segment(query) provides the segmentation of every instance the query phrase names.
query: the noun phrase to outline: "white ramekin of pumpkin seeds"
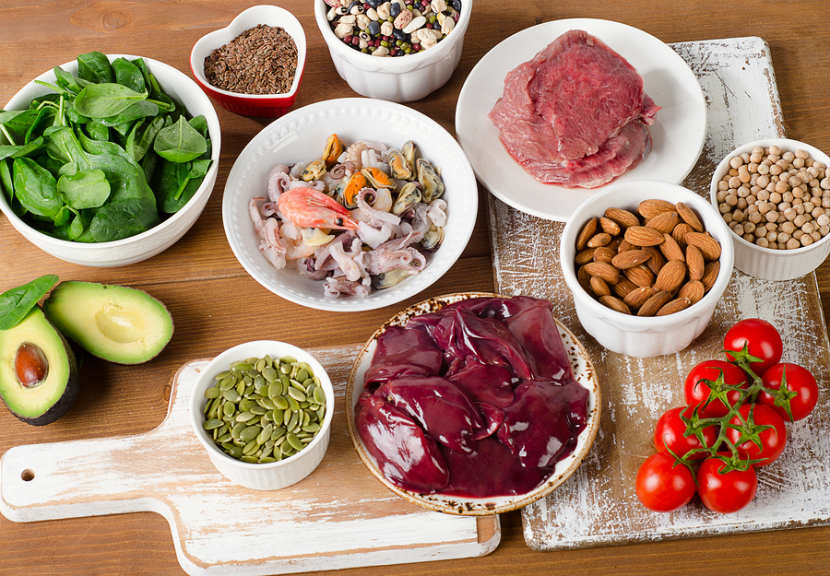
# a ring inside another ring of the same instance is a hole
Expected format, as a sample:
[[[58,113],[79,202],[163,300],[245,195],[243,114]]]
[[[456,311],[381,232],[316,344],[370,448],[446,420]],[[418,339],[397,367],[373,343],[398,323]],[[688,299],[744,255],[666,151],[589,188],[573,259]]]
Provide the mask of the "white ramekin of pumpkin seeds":
[[[331,381],[321,364],[308,352],[289,344],[276,341],[254,341],[233,347],[213,359],[202,372],[194,389],[190,404],[193,429],[217,470],[230,480],[245,487],[265,490],[282,488],[298,482],[310,474],[321,462],[328,446],[334,405],[334,395]]]

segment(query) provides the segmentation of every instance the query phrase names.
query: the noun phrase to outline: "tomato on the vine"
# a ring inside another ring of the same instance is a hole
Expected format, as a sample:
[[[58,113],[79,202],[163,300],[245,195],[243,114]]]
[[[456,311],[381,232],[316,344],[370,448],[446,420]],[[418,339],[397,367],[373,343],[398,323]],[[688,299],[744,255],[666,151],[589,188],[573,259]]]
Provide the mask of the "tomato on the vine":
[[[763,404],[771,406],[787,421],[796,421],[805,418],[814,408],[818,399],[818,387],[815,377],[806,369],[798,365],[790,363],[780,363],[772,366],[764,372],[762,378],[764,388],[775,390],[774,394],[763,390],[759,395],[758,401]],[[790,414],[786,408],[787,400],[789,402]]]
[[[694,407],[684,407],[677,407],[665,412],[657,422],[654,433],[654,444],[658,452],[670,451],[679,457],[685,456],[689,451],[704,447],[711,447],[717,436],[717,427],[713,425],[707,426],[701,430],[704,438],[705,446],[701,445],[699,438],[694,434],[686,436],[687,424],[682,418],[693,419]],[[705,458],[706,452],[692,454],[689,459],[695,460]]]
[[[739,408],[738,415],[734,415],[728,422],[726,434],[727,439],[734,444],[742,458],[754,460],[761,459],[755,466],[765,466],[770,464],[780,456],[786,446],[787,434],[784,420],[773,408],[763,404],[744,404]]]
[[[748,376],[744,371],[735,365],[722,360],[706,360],[696,365],[690,372],[685,380],[684,389],[686,403],[690,406],[701,405],[700,413],[701,417],[718,417],[726,415],[729,409],[723,401],[724,397],[730,405],[734,405],[740,398],[740,393],[736,390],[717,390],[718,384],[746,388],[748,384]],[[714,399],[704,409],[702,405],[709,397],[712,388],[704,380],[712,382],[717,394],[720,398]]]
[[[734,512],[744,507],[754,498],[757,487],[757,477],[754,467],[749,466],[744,470],[734,469],[725,473],[720,473],[727,463],[716,457],[710,457],[703,461],[697,473],[698,492],[704,505],[709,509],[716,512],[725,513]]]
[[[666,452],[659,452],[650,456],[639,468],[636,479],[636,493],[641,503],[646,507],[655,511],[667,512],[683,506],[691,500],[695,493],[695,482],[691,471],[684,465],[676,462],[675,458]]]
[[[772,324],[763,320],[754,318],[739,321],[727,331],[724,340],[724,348],[727,352],[727,358],[735,359],[736,355],[729,354],[729,351],[742,352],[746,346],[748,354],[759,360],[750,363],[750,368],[759,376],[768,368],[779,361],[782,355],[783,344],[779,333]]]

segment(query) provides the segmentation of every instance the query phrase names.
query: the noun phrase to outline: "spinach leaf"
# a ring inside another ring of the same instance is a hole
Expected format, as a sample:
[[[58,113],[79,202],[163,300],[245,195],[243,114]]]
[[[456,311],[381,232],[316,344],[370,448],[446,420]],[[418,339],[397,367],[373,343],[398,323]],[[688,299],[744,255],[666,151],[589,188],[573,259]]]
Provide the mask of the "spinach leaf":
[[[147,204],[145,200],[140,198],[130,198],[122,201],[109,203],[97,210],[88,230],[78,239],[82,241],[102,242],[116,240],[137,234],[150,228],[158,222],[158,216],[156,211],[154,198],[152,204]]]
[[[17,114],[12,115],[5,120],[1,122],[4,135],[11,136],[9,143],[12,144],[25,141],[25,136],[30,127],[38,117],[39,112],[34,109],[28,109]]]
[[[7,158],[16,158],[26,156],[39,149],[45,144],[44,140],[42,136],[40,136],[24,145],[19,145],[15,146],[11,145],[0,145],[0,160]]]
[[[120,145],[115,142],[109,141],[91,139],[86,136],[81,128],[78,131],[78,138],[85,152],[89,154],[102,155],[114,155],[123,157],[132,162],[132,157]]]
[[[110,185],[103,171],[98,169],[79,171],[72,174],[64,174],[57,180],[57,189],[66,204],[77,210],[91,208],[97,208],[103,205],[110,195]]]
[[[34,120],[27,130],[24,136],[24,143],[28,143],[33,139],[39,137],[47,126],[50,125],[55,118],[56,114],[55,108],[49,106],[41,108]]]
[[[146,92],[146,84],[141,70],[134,64],[123,57],[119,57],[112,61],[112,65],[115,75],[115,79],[117,83],[126,86],[139,93]]]
[[[0,160],[0,187],[2,187],[8,199],[9,205],[13,207],[14,193],[14,189],[9,160]]]
[[[118,115],[138,101],[146,99],[147,94],[136,92],[125,86],[113,83],[89,84],[78,94],[74,101],[74,108],[79,114],[92,118],[106,118]]]
[[[81,91],[82,89],[88,82],[85,81],[76,77],[72,74],[64,70],[57,65],[53,70],[56,77],[56,84],[70,94],[75,95]]]
[[[113,70],[106,55],[100,52],[93,51],[85,54],[82,54],[77,57],[78,69],[78,75],[83,79],[95,83],[111,83],[115,81]]]
[[[178,103],[163,91],[155,75],[151,72],[142,58],[137,58],[131,62],[141,71],[144,78],[146,88],[150,98],[158,103],[161,103],[165,106],[160,106],[164,112],[172,112],[178,108]]]
[[[67,229],[67,237],[71,240],[76,240],[80,238],[89,223],[89,219],[84,212],[78,212]]]
[[[96,140],[107,141],[109,140],[109,127],[103,123],[101,119],[92,119],[85,126],[87,134],[92,138]]]
[[[151,150],[149,150],[142,159],[141,164],[142,169],[148,182],[152,182],[159,159],[158,155]]]
[[[189,163],[175,163],[164,161],[161,166],[156,184],[157,188],[157,194],[161,203],[161,210],[169,215],[178,211],[191,199],[198,189],[211,163],[211,159],[200,159]]]
[[[49,156],[74,170],[85,170],[91,167],[86,153],[71,128],[67,127],[62,127],[53,131],[48,135],[46,150]]]
[[[141,131],[144,122],[136,123],[128,136],[126,144],[126,150],[136,162],[139,162],[151,148],[158,133],[164,125],[164,117],[157,116]]]
[[[16,196],[21,205],[31,213],[51,219],[55,218],[63,205],[57,191],[55,178],[47,169],[42,167],[31,158],[15,158],[13,165],[13,183]]]
[[[189,120],[190,125],[197,131],[205,138],[207,139],[209,134],[207,122],[203,115],[199,115],[194,117]]]
[[[8,290],[0,295],[0,330],[7,330],[13,328],[23,320],[37,303],[58,281],[58,275],[45,275],[21,286]]]
[[[145,100],[135,102],[118,114],[113,116],[99,119],[104,126],[115,127],[125,124],[132,126],[132,123],[139,119],[149,117],[156,117],[159,113],[159,108],[155,103]]]
[[[59,210],[57,214],[53,219],[53,226],[58,228],[66,226],[73,218],[75,211],[67,205],[63,205]]]
[[[154,142],[154,151],[163,158],[171,162],[182,163],[195,159],[207,151],[206,139],[188,123],[184,116],[179,116],[178,121],[172,125],[160,130]]]

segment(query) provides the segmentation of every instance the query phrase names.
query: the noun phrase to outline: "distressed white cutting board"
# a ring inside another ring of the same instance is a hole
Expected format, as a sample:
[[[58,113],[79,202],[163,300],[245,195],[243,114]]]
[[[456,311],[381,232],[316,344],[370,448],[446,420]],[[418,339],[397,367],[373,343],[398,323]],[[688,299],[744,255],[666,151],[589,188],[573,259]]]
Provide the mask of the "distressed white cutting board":
[[[346,378],[359,346],[311,350],[328,371],[335,388],[336,403],[329,449],[321,465],[302,482],[278,491],[256,491],[233,485],[216,471],[193,433],[188,414],[189,399],[199,373],[208,361],[194,361],[184,365],[172,380],[167,418],[155,430],[139,435],[12,447],[0,459],[0,512],[10,520],[22,522],[143,511],[156,511],[169,521],[178,560],[188,574],[262,575],[481,556],[493,551],[501,540],[498,516],[480,518],[453,516],[423,510],[396,496],[370,475],[355,452],[347,432],[343,400]]]
[[[653,359],[641,360],[607,352],[582,330],[573,308],[573,301],[562,277],[557,247],[564,224],[542,220],[519,212],[490,197],[494,275],[501,293],[521,293],[552,299],[557,316],[577,334],[593,356],[603,390],[603,423],[592,451],[571,479],[548,497],[523,509],[524,536],[530,548],[546,550],[827,524],[830,519],[830,397],[828,390],[830,355],[815,274],[787,282],[760,281],[736,271],[708,329],[685,352]],[[783,335],[785,359],[803,364],[816,375],[821,391],[819,405],[809,419],[789,426],[789,444],[779,461],[760,471],[757,498],[739,513],[724,515],[708,512],[698,501],[667,515],[648,511],[638,503],[633,486],[638,467],[654,450],[651,437],[656,420],[666,409],[683,404],[682,382],[691,367],[704,359],[720,357],[723,334],[738,318],[761,317],[774,323]],[[688,62],[700,80],[708,105],[708,132],[703,154],[684,184],[708,198],[710,180],[716,164],[738,144],[764,137],[783,136],[782,114],[768,47],[760,37],[677,43],[672,47]]]

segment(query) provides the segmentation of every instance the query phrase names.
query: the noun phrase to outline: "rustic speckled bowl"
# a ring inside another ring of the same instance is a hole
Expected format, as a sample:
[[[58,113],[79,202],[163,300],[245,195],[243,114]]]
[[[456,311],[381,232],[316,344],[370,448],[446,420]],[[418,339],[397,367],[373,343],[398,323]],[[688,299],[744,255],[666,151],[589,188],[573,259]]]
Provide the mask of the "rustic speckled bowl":
[[[354,426],[354,408],[364,387],[364,377],[375,351],[377,338],[390,326],[401,326],[413,317],[439,310],[449,304],[474,297],[498,297],[498,294],[482,292],[464,292],[434,297],[420,302],[405,309],[386,322],[373,334],[355,359],[346,387],[346,416],[349,433],[358,454],[371,473],[390,490],[414,504],[440,512],[459,515],[492,515],[522,508],[549,494],[574,473],[592,446],[599,427],[601,399],[599,383],[588,353],[572,333],[560,322],[556,320],[560,335],[568,351],[574,376],[578,383],[589,391],[588,424],[579,436],[576,448],[571,454],[557,463],[553,473],[541,484],[529,492],[517,495],[481,498],[468,498],[437,493],[420,493],[404,489],[389,481],[381,472],[375,460],[365,447]]]

